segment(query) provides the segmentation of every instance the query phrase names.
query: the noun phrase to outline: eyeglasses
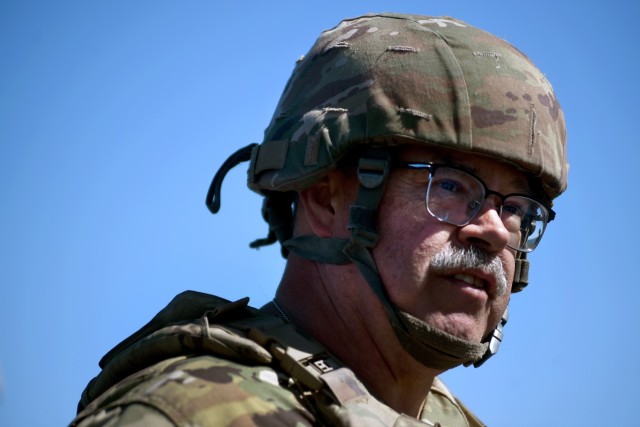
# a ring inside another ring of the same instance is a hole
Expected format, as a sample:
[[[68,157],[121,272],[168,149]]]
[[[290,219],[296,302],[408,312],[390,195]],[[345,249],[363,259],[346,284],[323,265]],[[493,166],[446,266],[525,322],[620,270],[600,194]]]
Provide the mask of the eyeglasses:
[[[502,222],[510,234],[508,246],[513,249],[523,252],[529,252],[533,251],[541,239],[548,222],[554,219],[555,213],[552,209],[529,197],[525,194],[513,193],[505,195],[489,190],[484,182],[479,178],[462,170],[448,165],[414,162],[406,162],[396,161],[394,166],[407,169],[424,170],[429,171],[429,179],[426,195],[426,209],[436,219],[457,226],[468,225],[479,212],[486,198],[491,195],[497,196],[501,202],[497,210]]]

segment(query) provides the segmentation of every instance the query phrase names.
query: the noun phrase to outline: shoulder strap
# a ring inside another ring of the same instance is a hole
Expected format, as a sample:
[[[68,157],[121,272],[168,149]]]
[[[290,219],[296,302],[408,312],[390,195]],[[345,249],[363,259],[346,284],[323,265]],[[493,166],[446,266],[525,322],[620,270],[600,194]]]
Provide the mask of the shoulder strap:
[[[147,324],[115,347],[102,358],[99,364],[102,370],[98,376],[91,380],[83,392],[78,407],[78,412],[82,411],[88,404],[112,386],[128,376],[161,361],[172,357],[206,353],[219,355],[236,360],[262,364],[271,364],[272,356],[256,343],[220,326],[226,323],[246,321],[262,316],[264,322],[276,321],[282,323],[279,319],[269,316],[260,315],[259,310],[249,307],[247,298],[232,302],[212,295],[191,291],[187,291],[178,295]],[[219,327],[210,327],[214,322]]]
[[[185,291],[175,296],[168,305],[159,312],[144,326],[110,350],[99,362],[99,366],[103,368],[115,357],[128,347],[152,334],[166,326],[200,318],[206,312],[217,318],[221,322],[246,318],[254,317],[258,311],[247,305],[250,298],[246,297],[234,302],[212,295],[195,291]]]
[[[372,396],[351,370],[345,367],[322,346],[314,340],[304,335],[290,323],[284,322],[278,325],[253,327],[247,332],[247,337],[269,351],[277,365],[290,376],[300,389],[303,404],[319,418],[329,425],[336,426],[359,426],[363,425],[374,426],[425,426],[425,422],[396,412]]]

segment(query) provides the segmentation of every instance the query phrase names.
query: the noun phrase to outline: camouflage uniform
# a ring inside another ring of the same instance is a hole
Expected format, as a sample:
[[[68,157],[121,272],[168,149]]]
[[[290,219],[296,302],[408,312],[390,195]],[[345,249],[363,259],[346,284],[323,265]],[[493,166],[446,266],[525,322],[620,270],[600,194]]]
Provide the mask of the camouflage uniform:
[[[450,426],[483,426],[437,378],[426,398],[421,421],[397,413],[371,396],[350,370],[346,369],[318,344],[284,320],[247,306],[248,298],[233,303],[210,295],[189,291],[179,295],[149,323],[117,346],[100,361],[102,372],[86,387],[79,405],[79,413],[72,426],[221,426],[268,425],[307,426],[324,425],[347,426],[429,425]]]

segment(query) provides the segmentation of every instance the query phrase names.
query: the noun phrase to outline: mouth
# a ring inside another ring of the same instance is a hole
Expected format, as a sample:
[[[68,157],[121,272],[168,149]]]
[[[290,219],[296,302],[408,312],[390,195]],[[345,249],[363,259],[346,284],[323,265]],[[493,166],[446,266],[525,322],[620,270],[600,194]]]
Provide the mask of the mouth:
[[[451,275],[455,280],[461,281],[476,289],[486,292],[489,296],[493,296],[495,292],[495,279],[486,273],[482,272],[477,272],[462,272]]]
[[[463,281],[472,286],[478,289],[480,289],[484,290],[485,288],[486,282],[483,280],[477,277],[473,276],[469,274],[455,274],[453,277],[458,280],[459,280]]]

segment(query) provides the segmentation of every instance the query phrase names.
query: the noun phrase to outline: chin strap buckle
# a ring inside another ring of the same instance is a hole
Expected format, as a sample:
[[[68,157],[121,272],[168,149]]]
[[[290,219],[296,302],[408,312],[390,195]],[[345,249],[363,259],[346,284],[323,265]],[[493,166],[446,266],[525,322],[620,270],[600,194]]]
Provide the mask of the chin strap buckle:
[[[501,343],[503,338],[503,329],[508,321],[508,308],[503,315],[499,323],[492,333],[491,337],[489,341],[487,350],[480,360],[473,363],[473,367],[477,368],[483,364],[490,358],[498,352]]]

